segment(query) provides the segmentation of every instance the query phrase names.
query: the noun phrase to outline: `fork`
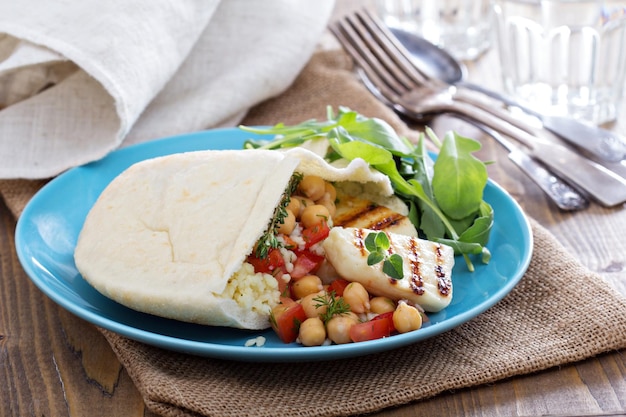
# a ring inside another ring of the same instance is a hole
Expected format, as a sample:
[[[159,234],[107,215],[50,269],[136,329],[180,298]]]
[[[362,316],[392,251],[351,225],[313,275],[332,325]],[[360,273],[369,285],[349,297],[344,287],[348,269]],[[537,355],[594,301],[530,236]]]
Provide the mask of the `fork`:
[[[588,208],[589,202],[584,193],[574,188],[552,173],[544,166],[522,150],[517,146],[506,139],[496,131],[471,120],[466,120],[473,124],[502,145],[508,152],[508,158],[525,174],[540,187],[553,203],[560,209],[564,211],[576,211]],[[415,119],[415,114],[409,112],[401,106],[388,102],[386,98],[380,95],[359,67],[358,71],[363,81],[371,92],[387,105],[394,108],[396,112],[408,119]],[[428,116],[424,115],[419,121],[424,122]]]
[[[530,134],[531,128],[524,129],[520,127],[521,121],[516,120],[513,126],[512,116],[502,109],[488,106],[465,93],[460,94],[456,88],[447,86],[443,88],[435,87],[414,66],[408,58],[408,54],[386,27],[378,22],[368,12],[356,13],[352,16],[347,16],[330,25],[330,29],[361,69],[369,83],[369,87],[377,92],[377,96],[399,112],[419,120],[443,113],[452,113],[514,139],[525,147],[532,156],[541,161],[562,177],[582,189],[603,206],[613,206],[626,201],[626,180],[603,166],[580,155],[568,148]]]

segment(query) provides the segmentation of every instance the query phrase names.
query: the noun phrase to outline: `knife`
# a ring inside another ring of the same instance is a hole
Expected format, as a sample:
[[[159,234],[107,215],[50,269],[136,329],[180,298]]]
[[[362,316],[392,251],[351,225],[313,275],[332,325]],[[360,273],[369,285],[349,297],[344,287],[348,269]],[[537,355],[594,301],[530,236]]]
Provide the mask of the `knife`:
[[[480,92],[490,97],[497,99],[509,106],[517,107],[521,109],[526,113],[535,117],[540,121],[544,128],[556,134],[562,139],[595,157],[602,161],[609,162],[619,162],[626,159],[626,140],[619,135],[610,131],[596,126],[584,121],[564,116],[543,115],[505,95],[494,91],[489,90],[481,86],[468,83],[458,83],[457,87],[463,87]]]
[[[589,200],[582,192],[576,189],[551,172],[544,166],[497,132],[483,125],[474,124],[494,139],[508,151],[508,158],[517,166],[546,193],[546,194],[561,210],[568,211],[573,211],[585,209],[589,206]]]
[[[528,149],[528,154],[542,163],[556,174],[569,183],[585,192],[593,199],[604,206],[611,207],[626,202],[626,179],[601,164],[589,159],[570,148],[531,133],[509,122],[510,116],[507,112],[497,108],[486,109],[480,104],[457,101],[454,110],[465,118],[485,125],[514,140]]]
[[[454,106],[450,105],[447,113],[455,114],[456,116],[479,126],[485,126],[513,139],[528,148],[530,155],[543,162],[548,169],[553,171],[578,189],[585,192],[596,201],[605,206],[613,206],[626,201],[626,180],[614,172],[588,159],[576,154],[574,151],[544,139],[536,137],[524,130],[508,122],[510,115],[505,111],[497,108],[485,109],[483,102],[478,105],[456,100]],[[379,100],[405,117],[423,123],[426,115],[412,110],[398,103],[392,103],[376,89],[362,70],[356,69],[366,86]],[[551,159],[552,155],[558,156],[555,160]]]

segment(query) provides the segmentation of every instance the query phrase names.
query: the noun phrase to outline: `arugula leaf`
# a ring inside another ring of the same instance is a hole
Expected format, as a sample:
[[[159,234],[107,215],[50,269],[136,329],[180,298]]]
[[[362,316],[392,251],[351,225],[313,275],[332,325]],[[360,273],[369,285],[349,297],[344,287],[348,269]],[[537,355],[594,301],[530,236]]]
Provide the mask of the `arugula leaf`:
[[[250,140],[243,144],[245,148],[277,149],[298,146],[312,140],[328,140],[329,150],[325,158],[330,162],[342,157],[348,160],[361,158],[373,168],[388,176],[395,192],[409,207],[409,217],[421,236],[433,241],[449,244],[457,253],[463,256],[469,269],[474,270],[470,255],[481,255],[482,262],[488,262],[490,254],[486,247],[493,224],[493,210],[483,199],[483,192],[488,179],[485,163],[476,158],[473,153],[480,149],[480,143],[449,131],[442,140],[428,127],[416,145],[399,136],[388,123],[380,119],[366,117],[345,107],[339,107],[336,115],[329,105],[326,121],[308,120],[292,127],[280,123],[268,128],[256,128],[241,126],[243,130],[258,134],[274,135],[272,140]],[[373,242],[374,246],[368,248],[373,263],[383,262],[391,273],[398,273],[397,259],[380,250],[380,242]],[[437,158],[433,161],[425,147],[426,137],[440,149]]]
[[[434,167],[435,174],[432,181],[433,191],[439,205],[444,213],[454,219],[460,219],[476,213],[482,200],[482,194],[487,182],[488,176],[484,163],[474,157],[472,153],[479,150],[481,146],[478,142],[461,136],[453,132],[448,132],[445,137]]]
[[[375,118],[367,118],[357,113],[345,108],[340,108],[336,119],[338,125],[343,127],[353,137],[364,142],[368,142],[376,145],[396,155],[406,155],[412,152],[413,145],[407,140],[399,137],[390,125],[379,119]],[[332,118],[332,112],[328,115]]]
[[[338,154],[347,159],[350,160],[357,158],[364,159],[367,163],[373,166],[384,165],[390,163],[394,163],[393,156],[390,152],[383,148],[377,146],[370,143],[352,140],[348,141],[348,140],[341,142],[338,137],[330,137],[329,142],[331,146]],[[335,130],[341,133],[344,132],[343,128]]]
[[[469,227],[467,227],[459,237],[459,240],[463,242],[475,242],[484,246],[487,244],[489,237],[489,232],[493,224],[494,217],[492,208],[487,202],[482,202],[478,217],[474,221]]]

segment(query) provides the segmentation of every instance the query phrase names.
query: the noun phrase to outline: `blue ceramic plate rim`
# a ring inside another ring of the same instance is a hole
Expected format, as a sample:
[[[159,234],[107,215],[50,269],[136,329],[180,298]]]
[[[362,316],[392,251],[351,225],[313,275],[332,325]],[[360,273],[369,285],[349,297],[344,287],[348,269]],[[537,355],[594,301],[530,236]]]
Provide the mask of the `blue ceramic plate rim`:
[[[258,136],[233,128],[225,128],[174,136],[127,147],[113,152],[102,159],[67,171],[51,181],[34,196],[23,211],[16,228],[16,245],[18,257],[26,273],[36,286],[52,300],[73,314],[91,323],[134,340],[169,350],[222,359],[265,362],[298,362],[339,359],[386,351],[418,342],[447,331],[472,319],[496,304],[512,290],[526,272],[532,256],[533,240],[530,224],[519,205],[499,186],[490,180],[485,190],[485,200],[494,207],[495,221],[489,248],[493,256],[487,266],[475,259],[476,271],[469,273],[462,258],[457,258],[453,274],[454,296],[451,305],[439,313],[431,315],[431,324],[417,331],[378,340],[353,344],[309,347],[280,343],[271,330],[252,331],[205,326],[179,322],[133,311],[102,296],[86,283],[75,268],[72,255],[77,237],[86,215],[100,193],[115,176],[133,163],[148,158],[174,153],[210,149],[239,149],[245,140]],[[266,338],[265,346],[245,346],[245,342],[260,335]]]

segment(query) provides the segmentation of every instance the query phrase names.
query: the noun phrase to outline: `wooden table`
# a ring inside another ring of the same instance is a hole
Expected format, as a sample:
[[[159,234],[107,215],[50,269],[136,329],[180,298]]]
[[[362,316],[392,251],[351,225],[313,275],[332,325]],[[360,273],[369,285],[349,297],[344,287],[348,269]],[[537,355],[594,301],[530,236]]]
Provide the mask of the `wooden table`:
[[[0,202],[0,416],[150,416],[132,382],[105,340],[93,326],[60,308],[40,292],[25,275],[16,257],[14,239],[15,221],[5,205]],[[579,363],[471,389],[441,395],[433,399],[381,412],[375,416],[402,417],[428,415],[470,416],[593,415],[626,415],[626,351],[607,354]],[[482,158],[496,160],[497,164],[490,166],[490,175],[516,198],[527,213],[551,231],[568,250],[590,269],[598,273],[615,286],[616,290],[626,295],[626,211],[623,206],[607,209],[594,204],[585,212],[569,213],[561,212],[547,202],[540,190],[508,161],[502,149],[472,127],[443,116],[434,122],[434,130],[454,129],[465,135],[480,138],[484,144]],[[493,57],[486,56],[470,67],[470,74],[476,80],[494,84]],[[338,14],[355,2],[338,2]],[[626,121],[611,128],[626,134]],[[590,301],[589,316],[593,315],[593,305]],[[626,116],[626,103],[621,112]]]

